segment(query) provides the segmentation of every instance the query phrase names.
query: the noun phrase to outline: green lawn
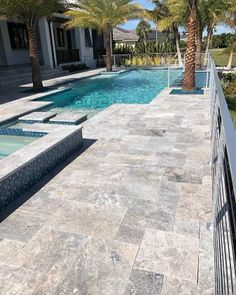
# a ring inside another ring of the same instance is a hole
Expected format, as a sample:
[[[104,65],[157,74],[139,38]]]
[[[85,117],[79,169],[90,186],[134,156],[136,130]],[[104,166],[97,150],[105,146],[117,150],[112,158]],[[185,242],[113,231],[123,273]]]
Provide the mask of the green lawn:
[[[230,53],[229,53],[227,49],[212,49],[212,54],[216,64],[216,66],[221,66],[219,67],[227,66],[229,58]],[[236,53],[234,54],[233,63],[233,67],[236,67]]]

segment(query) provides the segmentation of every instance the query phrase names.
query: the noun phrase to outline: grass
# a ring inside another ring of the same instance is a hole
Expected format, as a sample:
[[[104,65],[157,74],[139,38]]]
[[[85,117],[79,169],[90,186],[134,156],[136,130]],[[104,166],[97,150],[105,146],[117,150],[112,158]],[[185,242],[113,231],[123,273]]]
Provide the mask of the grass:
[[[216,66],[225,67],[227,66],[229,59],[230,53],[228,49],[212,49],[212,54],[216,64]],[[236,53],[234,54],[233,63],[233,67],[236,67]]]

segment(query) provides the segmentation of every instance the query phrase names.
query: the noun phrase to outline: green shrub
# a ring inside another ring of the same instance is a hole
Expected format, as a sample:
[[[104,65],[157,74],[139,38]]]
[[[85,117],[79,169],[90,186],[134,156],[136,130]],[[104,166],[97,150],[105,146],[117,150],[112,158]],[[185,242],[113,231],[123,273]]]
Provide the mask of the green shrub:
[[[80,64],[74,64],[66,65],[62,66],[62,69],[70,72],[76,72],[81,71],[89,68],[85,65],[87,64],[82,63]]]
[[[148,54],[163,53],[167,53],[176,52],[176,48],[174,44],[170,42],[161,42],[149,41],[149,43],[148,41],[145,49],[145,44],[142,42],[138,42],[135,47],[134,52],[136,54]]]

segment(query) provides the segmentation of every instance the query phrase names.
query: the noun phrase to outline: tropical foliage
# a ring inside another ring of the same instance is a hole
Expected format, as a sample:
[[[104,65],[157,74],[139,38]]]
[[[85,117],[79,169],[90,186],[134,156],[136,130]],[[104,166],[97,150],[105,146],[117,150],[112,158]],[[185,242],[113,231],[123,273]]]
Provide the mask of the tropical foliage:
[[[212,48],[225,48],[230,47],[231,43],[232,44],[234,36],[234,34],[230,33],[223,33],[221,34],[213,35],[212,40]]]
[[[49,16],[53,13],[63,8],[62,1],[58,0],[9,0],[0,0],[0,15],[7,17],[13,18],[17,20],[25,23],[27,27],[28,38],[29,44],[29,52],[32,71],[32,75],[33,87],[38,90],[42,88],[43,86],[40,71],[40,67],[38,55],[38,47],[36,35],[36,27],[38,19],[43,16]]]
[[[137,26],[136,31],[136,32],[140,39],[139,40],[140,43],[144,44],[144,52],[146,52],[147,40],[148,34],[151,30],[151,25],[147,22],[145,20],[141,20]]]
[[[224,16],[223,20],[234,32],[233,41],[232,39],[232,44],[229,46],[231,50],[230,55],[230,56],[227,67],[229,69],[233,68],[232,67],[233,56],[236,49],[236,0],[231,0],[230,4],[225,15]]]
[[[180,49],[178,39],[178,29],[180,26],[184,26],[188,32],[187,37],[188,37],[186,53],[186,62],[184,84],[184,89],[190,89],[194,87],[194,63],[196,68],[201,68],[202,64],[203,34],[204,30],[207,30],[206,44],[206,48],[204,64],[205,66],[207,64],[210,47],[212,43],[213,34],[216,26],[219,22],[225,23],[235,30],[236,15],[235,0],[154,0],[155,6],[154,10],[147,13],[149,18],[156,22],[157,26],[160,30],[170,30],[175,33],[176,46],[179,56],[179,60],[181,60]],[[236,45],[236,41],[231,42],[231,52],[228,67],[229,69],[231,66]],[[197,40],[197,44],[195,47],[195,40]],[[236,36],[236,30],[235,32],[234,36]]]
[[[176,48],[174,44],[170,42],[166,41],[167,42],[160,42],[151,41],[147,42],[146,46],[143,46],[145,45],[141,43],[137,43],[134,50],[134,53],[141,54],[145,53],[149,54],[162,53],[171,53],[176,52]]]
[[[231,73],[227,74],[223,74],[222,79],[222,83],[226,98],[229,108],[235,128],[236,128],[236,74],[232,74]]]
[[[76,0],[73,6],[76,9],[67,11],[67,15],[71,16],[71,20],[67,23],[68,28],[77,27],[90,28],[97,29],[101,33],[103,33],[105,38],[106,52],[106,61],[107,71],[112,71],[111,52],[111,32],[113,27],[120,25],[131,19],[137,18],[139,14],[143,12],[140,6],[132,3],[132,0]]]
[[[185,16],[184,12],[184,8],[180,6],[183,11],[178,10],[177,14],[172,2],[168,0],[154,0],[155,7],[153,11],[147,11],[147,15],[146,13],[147,18],[155,22],[158,30],[163,31],[170,32],[171,30],[174,34],[174,35],[179,62],[180,65],[182,65],[182,60],[180,48],[179,37],[179,33],[178,29],[180,25],[184,23]]]

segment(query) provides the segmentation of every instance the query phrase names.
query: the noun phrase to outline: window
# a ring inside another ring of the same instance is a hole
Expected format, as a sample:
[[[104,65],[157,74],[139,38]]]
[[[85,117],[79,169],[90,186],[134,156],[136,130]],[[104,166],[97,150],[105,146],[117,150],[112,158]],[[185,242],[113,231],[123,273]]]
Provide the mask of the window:
[[[84,33],[85,31],[85,46],[88,47],[92,47],[92,43],[89,29],[87,28],[86,27]]]
[[[11,47],[14,49],[24,49],[28,48],[28,39],[26,25],[24,24],[8,22],[8,30],[10,39]]]
[[[64,30],[60,28],[57,28],[57,39],[58,47],[65,47],[65,41],[64,34]]]

